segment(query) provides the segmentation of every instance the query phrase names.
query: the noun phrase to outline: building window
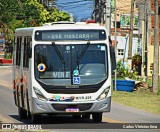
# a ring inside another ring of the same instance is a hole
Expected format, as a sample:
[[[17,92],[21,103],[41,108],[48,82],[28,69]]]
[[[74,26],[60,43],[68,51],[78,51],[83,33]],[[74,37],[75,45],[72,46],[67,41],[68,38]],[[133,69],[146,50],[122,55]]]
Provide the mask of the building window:
[[[116,24],[116,28],[120,28],[120,21],[117,21]],[[115,27],[115,22],[113,22],[113,26]]]
[[[118,55],[124,55],[124,49],[118,49]]]

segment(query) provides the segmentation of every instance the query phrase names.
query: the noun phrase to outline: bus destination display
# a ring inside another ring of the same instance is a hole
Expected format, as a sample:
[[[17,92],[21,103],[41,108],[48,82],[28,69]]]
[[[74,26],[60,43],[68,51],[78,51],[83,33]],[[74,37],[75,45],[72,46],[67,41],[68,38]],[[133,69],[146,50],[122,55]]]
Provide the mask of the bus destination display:
[[[36,31],[35,34],[35,40],[38,41],[56,41],[73,40],[105,40],[106,38],[106,34],[104,30],[48,30],[46,31]]]

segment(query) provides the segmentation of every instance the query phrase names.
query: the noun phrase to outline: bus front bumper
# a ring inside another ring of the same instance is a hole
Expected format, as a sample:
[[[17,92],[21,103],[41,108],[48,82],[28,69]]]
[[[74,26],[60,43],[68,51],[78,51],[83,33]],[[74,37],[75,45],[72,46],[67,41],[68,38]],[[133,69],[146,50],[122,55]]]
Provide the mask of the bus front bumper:
[[[110,112],[111,104],[111,97],[109,97],[105,99],[100,101],[96,100],[95,101],[75,102],[61,102],[55,101],[57,102],[51,101],[42,101],[36,98],[32,98],[32,102],[31,111],[32,114],[72,114],[76,112],[69,112],[68,112],[65,110],[69,108],[78,109],[78,113],[88,113],[103,112]]]

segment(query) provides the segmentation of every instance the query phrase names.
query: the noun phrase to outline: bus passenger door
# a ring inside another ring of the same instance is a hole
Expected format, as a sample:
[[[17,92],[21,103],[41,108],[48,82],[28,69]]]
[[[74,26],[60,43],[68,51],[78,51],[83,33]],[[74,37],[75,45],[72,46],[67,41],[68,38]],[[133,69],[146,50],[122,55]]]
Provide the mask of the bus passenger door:
[[[16,53],[14,64],[14,80],[12,80],[16,83],[14,84],[15,86],[15,97],[16,95],[15,99],[16,98],[15,102],[17,106],[20,106],[20,74],[21,74],[20,70],[21,56],[21,49],[22,37],[20,36],[18,36],[16,40],[15,55]]]

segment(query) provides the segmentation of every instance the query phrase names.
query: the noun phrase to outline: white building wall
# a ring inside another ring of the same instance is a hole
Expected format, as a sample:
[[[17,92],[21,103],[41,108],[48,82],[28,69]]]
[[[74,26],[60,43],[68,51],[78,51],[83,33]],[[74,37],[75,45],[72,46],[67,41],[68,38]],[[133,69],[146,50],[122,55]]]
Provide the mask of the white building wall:
[[[122,62],[124,58],[124,61],[127,61],[128,55],[129,40],[129,36],[127,34],[126,37],[122,36],[117,36],[117,42],[118,40],[117,47],[116,60],[119,61],[121,60]],[[132,49],[132,56],[136,55],[134,54],[140,54],[141,56],[141,41],[137,38],[133,38]],[[124,52],[123,56],[122,54],[121,53],[120,55],[118,51],[122,49]],[[114,40],[114,36],[112,36],[111,39]]]
[[[153,68],[154,56],[154,46],[152,45],[147,47],[148,51],[147,49],[148,52],[147,63],[147,76],[152,76],[153,72]],[[159,64],[159,77],[160,75],[160,62]],[[159,56],[159,63],[160,61],[160,54]],[[160,45],[159,47],[159,53],[160,51]],[[158,60],[157,59],[157,61],[158,61]]]

